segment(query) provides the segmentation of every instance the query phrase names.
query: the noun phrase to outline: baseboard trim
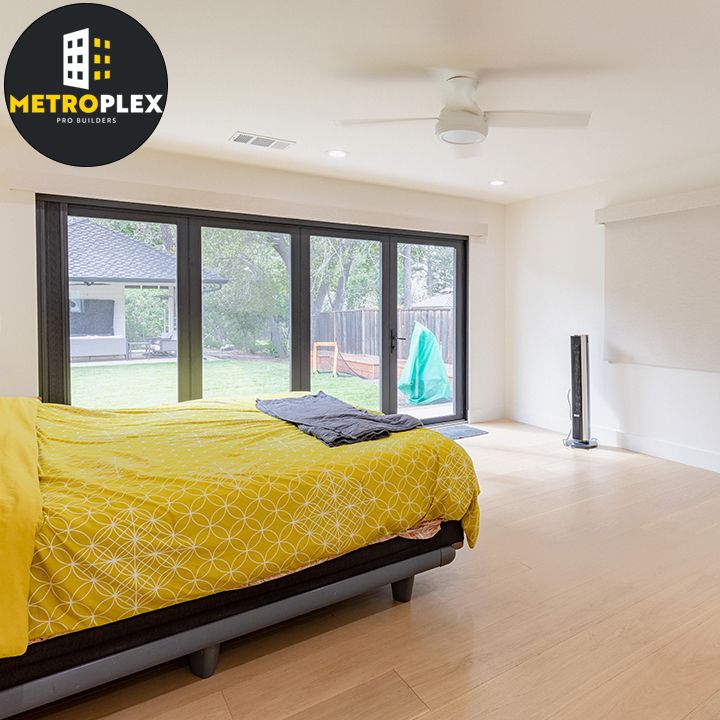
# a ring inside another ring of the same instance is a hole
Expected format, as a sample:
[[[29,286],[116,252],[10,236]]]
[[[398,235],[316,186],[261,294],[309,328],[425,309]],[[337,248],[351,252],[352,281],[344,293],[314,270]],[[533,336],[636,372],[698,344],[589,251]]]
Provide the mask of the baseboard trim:
[[[619,447],[644,454],[720,473],[720,452],[717,451],[625,432],[619,429],[592,425],[592,433],[602,445]],[[515,421],[558,432],[566,433],[570,426],[569,417],[547,417],[510,409],[507,416]]]
[[[627,433],[617,430],[604,429],[606,433],[613,433],[618,439],[617,445],[626,449],[648,455],[720,473],[720,452],[683,444]]]

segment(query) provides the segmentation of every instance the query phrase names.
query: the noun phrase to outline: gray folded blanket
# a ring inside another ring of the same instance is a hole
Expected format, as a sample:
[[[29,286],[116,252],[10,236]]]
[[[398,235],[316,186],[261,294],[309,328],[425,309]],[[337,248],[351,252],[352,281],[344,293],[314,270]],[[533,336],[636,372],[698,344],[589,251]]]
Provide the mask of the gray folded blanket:
[[[297,397],[265,400],[257,399],[255,404],[257,409],[276,418],[295,424],[301,431],[318,439],[330,447],[360,442],[386,437],[392,432],[400,432],[422,426],[421,421],[411,416],[401,414],[389,415],[377,414],[356,408],[321,391],[316,394]]]

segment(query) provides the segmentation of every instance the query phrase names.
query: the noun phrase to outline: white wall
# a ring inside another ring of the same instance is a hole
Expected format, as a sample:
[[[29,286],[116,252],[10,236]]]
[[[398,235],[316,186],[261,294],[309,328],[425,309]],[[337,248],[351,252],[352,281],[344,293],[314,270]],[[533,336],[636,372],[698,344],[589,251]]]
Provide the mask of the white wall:
[[[470,417],[476,421],[502,416],[504,408],[504,206],[455,197],[293,173],[141,149],[121,162],[99,168],[72,168],[54,163],[37,154],[11,131],[0,131],[0,395],[33,395],[37,393],[37,339],[34,192],[51,193],[289,217],[413,229],[470,235]]]
[[[37,345],[37,300],[35,266],[35,222],[32,199],[28,193],[13,193],[0,183],[0,395],[37,395],[38,382]]]
[[[663,169],[615,182],[517,203],[507,207],[506,314],[506,399],[509,418],[564,432],[570,427],[566,396],[569,385],[569,334],[589,332],[591,348],[591,381],[592,431],[600,441],[720,471],[720,374],[634,365],[609,364],[603,361],[603,335],[604,227],[595,223],[594,210],[610,205],[719,183],[720,165],[716,158],[698,162],[694,174],[689,166]]]

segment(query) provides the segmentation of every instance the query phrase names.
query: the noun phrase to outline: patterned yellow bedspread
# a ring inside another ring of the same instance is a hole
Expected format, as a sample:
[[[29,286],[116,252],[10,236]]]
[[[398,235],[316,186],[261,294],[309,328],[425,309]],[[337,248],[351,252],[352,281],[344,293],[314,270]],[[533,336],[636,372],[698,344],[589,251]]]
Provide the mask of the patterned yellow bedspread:
[[[44,521],[36,536],[29,595],[29,640],[88,628],[217,592],[246,586],[353,550],[435,518],[461,520],[470,544],[474,544],[478,533],[477,481],[470,459],[461,446],[430,430],[416,430],[357,445],[329,448],[290,425],[256,411],[252,403],[199,401],[144,410],[94,411],[48,404],[38,406],[37,429]]]

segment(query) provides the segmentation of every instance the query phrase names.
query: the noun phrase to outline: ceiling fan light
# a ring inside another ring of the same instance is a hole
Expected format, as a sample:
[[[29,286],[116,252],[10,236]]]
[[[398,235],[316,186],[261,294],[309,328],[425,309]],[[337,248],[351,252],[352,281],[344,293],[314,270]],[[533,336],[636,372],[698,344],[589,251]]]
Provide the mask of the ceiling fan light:
[[[435,130],[436,135],[444,142],[456,145],[469,145],[482,142],[487,137],[487,123],[482,113],[460,109],[454,109],[446,107],[441,111]]]
[[[443,130],[438,133],[439,137],[445,142],[452,144],[463,145],[472,144],[481,142],[485,139],[485,135],[476,130],[468,129],[449,129],[447,130]]]

